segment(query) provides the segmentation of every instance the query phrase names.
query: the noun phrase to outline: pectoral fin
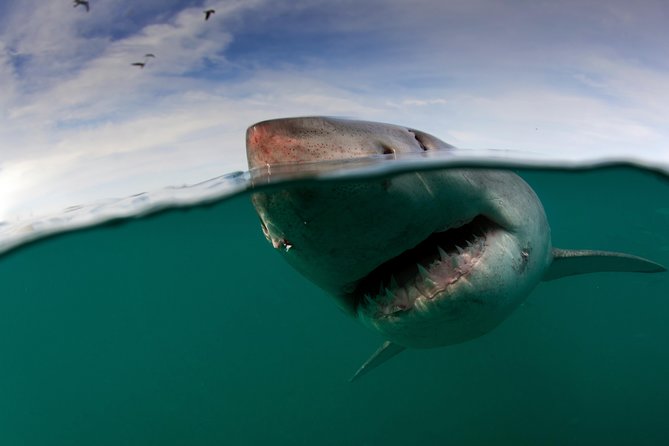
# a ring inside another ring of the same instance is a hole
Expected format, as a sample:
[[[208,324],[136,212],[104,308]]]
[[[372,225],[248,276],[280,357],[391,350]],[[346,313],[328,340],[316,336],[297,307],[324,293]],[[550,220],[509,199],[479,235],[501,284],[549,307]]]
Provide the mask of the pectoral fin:
[[[356,372],[350,379],[349,382],[352,382],[393,357],[405,349],[404,347],[386,340],[382,345]]]
[[[628,254],[615,252],[586,250],[566,250],[554,248],[552,251],[553,259],[552,263],[546,272],[542,280],[547,281],[561,278],[566,276],[599,272],[641,272],[650,273],[667,271],[665,267],[652,261],[636,256]]]

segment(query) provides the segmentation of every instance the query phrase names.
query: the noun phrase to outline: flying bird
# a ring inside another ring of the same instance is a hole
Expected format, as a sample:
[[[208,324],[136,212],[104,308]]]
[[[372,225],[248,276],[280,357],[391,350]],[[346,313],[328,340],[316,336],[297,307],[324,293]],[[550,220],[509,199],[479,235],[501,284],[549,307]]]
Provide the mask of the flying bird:
[[[144,57],[144,61],[142,62],[137,62],[131,63],[132,66],[136,66],[142,68],[144,68],[147,64],[149,60],[149,59],[157,57],[154,54],[150,53],[146,53]]]
[[[215,13],[215,10],[213,9],[209,9],[204,11],[205,17],[205,21],[208,20],[209,20],[210,16]]]
[[[74,0],[74,5],[72,6],[76,7],[80,5],[81,5],[85,6],[87,12],[91,11],[90,10],[89,0]]]

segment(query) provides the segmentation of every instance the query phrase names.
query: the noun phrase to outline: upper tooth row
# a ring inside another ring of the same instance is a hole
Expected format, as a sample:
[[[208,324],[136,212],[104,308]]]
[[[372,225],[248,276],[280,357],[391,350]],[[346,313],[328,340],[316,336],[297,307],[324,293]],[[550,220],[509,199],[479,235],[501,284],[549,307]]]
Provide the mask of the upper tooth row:
[[[449,257],[450,257],[439,245],[437,248],[440,256],[443,261]],[[463,254],[464,253],[464,249],[460,246],[459,245],[455,245],[456,250],[459,254]],[[474,244],[470,241],[466,242],[468,248],[471,248]]]

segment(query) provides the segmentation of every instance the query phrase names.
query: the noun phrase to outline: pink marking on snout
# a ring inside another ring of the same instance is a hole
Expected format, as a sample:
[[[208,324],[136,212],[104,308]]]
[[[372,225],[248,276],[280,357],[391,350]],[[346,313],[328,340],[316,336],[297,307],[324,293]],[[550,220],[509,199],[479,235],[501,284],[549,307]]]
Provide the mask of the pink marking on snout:
[[[246,138],[247,155],[249,168],[253,168],[276,164],[292,163],[306,161],[300,155],[301,151],[295,149],[300,146],[297,139],[281,133],[280,129],[269,121],[264,123],[260,123],[248,128]]]
[[[320,117],[303,117],[301,118],[283,118],[260,122],[248,128],[246,137],[249,169],[262,168],[278,164],[291,164],[342,159],[347,159],[354,157],[368,156],[374,152],[369,150],[370,144],[359,145],[360,130],[347,121]],[[351,138],[352,128],[357,131],[357,138]]]

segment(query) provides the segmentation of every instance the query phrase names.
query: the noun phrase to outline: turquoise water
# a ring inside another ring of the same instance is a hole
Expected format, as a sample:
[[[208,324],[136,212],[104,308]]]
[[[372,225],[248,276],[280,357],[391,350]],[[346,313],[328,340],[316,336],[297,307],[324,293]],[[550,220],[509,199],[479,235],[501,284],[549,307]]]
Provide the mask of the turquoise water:
[[[441,349],[407,351],[353,384],[346,381],[383,340],[340,312],[328,296],[285,264],[264,239],[247,192],[230,198],[73,231],[21,246],[0,257],[0,445],[94,445],[343,444],[375,445],[440,444],[668,444],[669,341],[669,274],[604,273],[571,277],[539,285],[524,305],[496,330],[474,341]],[[653,172],[629,166],[588,170],[527,170],[520,172],[542,199],[552,228],[554,246],[564,248],[591,248],[631,252],[669,266],[669,179]]]

